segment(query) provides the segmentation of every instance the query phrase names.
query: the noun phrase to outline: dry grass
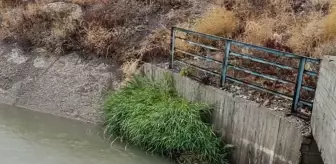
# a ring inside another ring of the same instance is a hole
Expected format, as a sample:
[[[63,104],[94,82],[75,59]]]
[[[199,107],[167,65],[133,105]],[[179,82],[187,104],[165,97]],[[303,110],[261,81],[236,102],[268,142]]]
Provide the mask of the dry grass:
[[[336,37],[336,5],[335,3],[330,13],[328,14],[323,23],[324,23],[325,28],[324,35],[325,39],[328,40],[335,39]],[[336,1],[335,2],[336,4]]]
[[[122,67],[121,65],[121,69],[122,71],[124,76],[124,80],[122,81],[118,87],[119,88],[121,88],[125,86],[131,81],[133,77],[139,73],[139,66],[141,59],[140,57],[139,59],[127,61],[123,63]]]
[[[95,25],[96,24],[90,24],[88,28],[85,28],[85,35],[83,39],[83,46],[86,47],[90,48],[89,50],[98,54],[108,54],[110,49],[111,49],[111,46],[114,46],[113,42],[115,42],[114,38],[115,38],[113,33],[112,30],[107,29],[103,27]]]
[[[101,56],[115,57],[123,61],[138,58],[143,55],[145,60],[155,56],[165,56],[169,49],[169,42],[166,42],[170,32],[160,28],[184,21],[188,18],[200,13],[200,3],[195,0],[175,0],[171,1],[163,0],[121,0],[117,1],[107,0],[65,0],[66,5],[77,4],[82,7],[83,14],[78,16],[81,18],[72,18],[73,14],[56,11],[52,11],[46,10],[46,4],[51,1],[30,1],[26,3],[21,3],[21,0],[0,0],[1,27],[0,32],[0,40],[13,39],[17,41],[24,41],[34,46],[41,46],[46,48],[50,51],[54,51],[58,53],[63,53],[69,51],[83,50],[94,53]],[[161,32],[152,32],[156,29]]]
[[[199,32],[206,33],[214,35],[228,37],[232,37],[233,33],[237,30],[238,25],[238,21],[233,12],[221,7],[214,7],[213,9],[209,9],[208,12],[205,13],[203,17],[196,21],[194,28],[194,30]]]
[[[77,50],[85,50],[103,56],[112,56],[125,61],[137,59],[142,55],[144,60],[149,61],[153,58],[166,57],[169,51],[169,26],[178,24],[182,27],[209,34],[231,38],[259,45],[267,46],[270,42],[287,46],[295,52],[302,55],[315,56],[324,52],[317,49],[328,46],[335,39],[336,33],[336,9],[328,10],[322,7],[330,5],[330,0],[313,0],[303,4],[295,4],[289,0],[217,0],[215,5],[211,4],[207,7],[198,0],[122,0],[118,1],[106,0],[66,0],[69,2],[81,5],[85,10],[82,18],[73,18],[70,14],[56,11],[47,12],[42,9],[45,4],[31,3],[22,3],[18,0],[0,0],[0,12],[2,20],[0,34],[0,39],[11,38],[28,41],[34,45],[46,47],[50,50],[62,52]],[[187,50],[200,51],[178,39],[176,43],[180,49]],[[209,44],[215,44],[196,38],[188,38],[193,40]],[[179,37],[191,37],[178,34]]]
[[[102,3],[104,4],[108,4],[110,0],[65,0],[68,2],[75,3],[73,4],[86,5],[90,5]]]
[[[0,3],[0,9],[4,9],[13,7],[19,5],[20,5],[21,0],[1,0]]]
[[[275,23],[277,20],[270,18],[264,18],[266,19],[256,20],[252,20],[246,21],[245,30],[243,36],[243,40],[248,43],[257,44],[264,44],[274,33]]]
[[[46,48],[51,51],[55,51],[55,50],[59,53],[63,51],[62,47],[78,29],[79,25],[80,18],[76,15],[70,14],[70,11],[64,11],[52,10],[51,6],[44,6],[36,3],[32,3],[24,6],[20,6],[8,11],[3,14],[2,26],[3,32],[1,38],[10,38],[14,39],[18,41],[25,41],[30,43],[36,46],[42,46]]]
[[[178,26],[180,27],[188,29],[192,29],[196,31],[213,35],[231,38],[237,30],[238,28],[238,20],[235,16],[233,12],[226,9],[222,7],[216,6],[214,6],[207,10],[202,16],[198,18],[193,22],[192,22],[181,24]],[[197,51],[199,51],[199,48],[191,45],[180,39],[176,39],[176,47],[182,50]],[[203,43],[208,45],[213,44],[212,42],[206,39],[197,38],[196,36],[188,36],[184,34],[186,33],[176,33],[176,36],[182,38],[187,38],[194,41]]]
[[[321,21],[322,17],[322,15],[318,13],[314,13],[309,16],[305,21],[297,23],[297,24],[290,29],[291,37],[288,41],[288,45],[289,45],[293,48],[294,52],[304,55],[310,56],[314,49],[318,44],[322,42],[321,38],[323,33],[323,25]]]
[[[180,0],[172,1],[158,0],[154,1],[134,0],[122,0],[118,1],[104,0],[68,0],[67,2],[78,4],[85,7],[85,12],[81,18],[72,18],[71,13],[63,13],[59,11],[47,11],[44,3],[16,3],[22,1],[0,0],[0,12],[2,20],[1,23],[0,40],[11,38],[17,40],[24,40],[29,42],[36,46],[42,46],[47,48],[52,51],[57,50],[61,51],[83,49],[104,56],[123,56],[119,54],[134,48],[134,53],[127,53],[137,57],[140,55],[134,55],[139,49],[152,51],[158,47],[159,43],[154,46],[147,46],[147,48],[139,47],[140,39],[149,42],[153,42],[147,33],[146,28],[157,28],[148,21],[157,22],[152,19],[161,19],[156,15],[165,14],[173,8],[178,8],[185,9],[185,7],[193,7],[193,0]],[[179,17],[171,16],[170,21],[165,23],[179,19],[184,16]],[[186,14],[190,12],[188,9],[182,12],[175,10],[178,13]],[[131,57],[121,57],[127,59]]]
[[[326,17],[321,11],[315,12],[311,12],[304,17],[299,17],[302,18],[292,26],[290,30],[291,37],[288,41],[288,45],[290,45],[296,53],[300,54],[319,58],[324,55],[330,55],[334,50],[336,46],[334,45],[336,37],[336,10],[332,9]],[[319,3],[325,3],[324,1]]]
[[[319,58],[325,55],[327,55],[336,56],[336,40],[332,40],[334,41],[327,42],[323,44],[322,44],[315,48],[313,55],[313,57],[317,57]]]

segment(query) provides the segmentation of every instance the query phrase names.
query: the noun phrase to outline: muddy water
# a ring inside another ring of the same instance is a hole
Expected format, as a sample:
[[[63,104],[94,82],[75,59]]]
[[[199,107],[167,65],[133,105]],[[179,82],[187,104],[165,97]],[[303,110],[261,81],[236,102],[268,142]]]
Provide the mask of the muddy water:
[[[101,134],[101,129],[93,125],[74,121],[46,114],[44,114],[0,104],[0,163],[3,164],[167,164],[172,162],[167,160],[147,154],[135,148],[115,142],[111,146]]]

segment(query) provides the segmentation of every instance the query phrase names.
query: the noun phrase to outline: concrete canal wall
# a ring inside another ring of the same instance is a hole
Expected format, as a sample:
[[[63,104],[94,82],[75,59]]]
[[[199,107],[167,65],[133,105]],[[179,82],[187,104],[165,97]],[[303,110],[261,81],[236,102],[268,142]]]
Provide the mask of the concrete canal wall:
[[[311,124],[312,128],[312,131],[322,155],[325,164],[336,164],[336,56],[327,56],[322,59],[322,65],[321,63],[319,78],[315,98]]]
[[[145,64],[143,70],[145,75],[157,81],[161,81],[166,75],[171,75],[174,80],[176,88],[179,94],[191,101],[200,101],[215,105],[215,110],[213,114],[213,123],[215,127],[221,134],[225,142],[236,146],[233,156],[233,160],[237,164],[320,164],[319,156],[316,145],[312,139],[305,138],[302,133],[303,128],[308,128],[299,119],[292,117],[286,117],[282,114],[259,106],[260,105],[242,98],[235,97],[230,93],[211,86],[207,86],[191,79],[165,69],[149,64]]]

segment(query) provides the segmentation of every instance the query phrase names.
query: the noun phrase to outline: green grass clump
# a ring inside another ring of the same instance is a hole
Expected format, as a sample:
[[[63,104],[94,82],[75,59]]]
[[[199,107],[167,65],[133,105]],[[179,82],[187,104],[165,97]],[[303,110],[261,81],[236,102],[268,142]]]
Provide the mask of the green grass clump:
[[[160,84],[156,84],[147,78],[137,76],[130,81],[127,86],[109,96],[105,103],[106,128],[105,132],[110,135],[121,138],[131,144],[153,153],[173,158],[180,163],[215,163],[226,164],[229,152],[229,148],[221,143],[221,141],[214,133],[211,126],[203,121],[203,113],[210,113],[208,105],[200,103],[192,103],[178,96],[173,88],[171,80],[166,80]]]

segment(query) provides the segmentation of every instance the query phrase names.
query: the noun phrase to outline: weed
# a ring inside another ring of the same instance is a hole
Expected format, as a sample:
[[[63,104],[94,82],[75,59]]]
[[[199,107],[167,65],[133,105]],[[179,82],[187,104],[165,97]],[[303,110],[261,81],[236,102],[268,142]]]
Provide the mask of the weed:
[[[139,59],[131,61],[124,62],[122,66],[121,65],[121,69],[124,75],[124,80],[121,82],[120,87],[124,87],[129,82],[134,76],[138,75],[139,71],[138,69],[140,60],[142,59],[140,57]]]
[[[192,67],[186,66],[187,67],[183,67],[180,72],[180,75],[183,76],[188,76],[192,75],[193,71],[194,71]]]
[[[199,103],[191,103],[179,97],[174,90],[172,81],[167,79],[160,84],[155,83],[144,77],[136,76],[125,87],[108,97],[105,104],[106,130],[107,134],[119,137],[133,145],[135,145],[155,154],[163,155],[174,158],[178,161],[184,163],[188,162],[186,158],[182,158],[188,155],[192,155],[195,160],[188,163],[198,162],[203,163],[227,163],[227,157],[229,149],[221,144],[220,139],[215,136],[210,126],[202,121],[200,113],[209,113],[207,105]]]

